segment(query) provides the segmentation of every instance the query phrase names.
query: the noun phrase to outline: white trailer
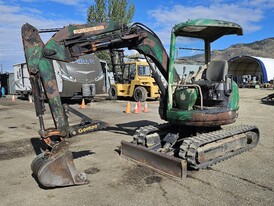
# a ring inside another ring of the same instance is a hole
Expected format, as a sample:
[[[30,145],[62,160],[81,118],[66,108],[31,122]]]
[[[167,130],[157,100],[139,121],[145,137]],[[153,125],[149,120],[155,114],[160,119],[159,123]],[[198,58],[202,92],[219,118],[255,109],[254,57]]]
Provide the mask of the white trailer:
[[[15,93],[19,95],[26,96],[26,97],[31,94],[32,90],[31,85],[29,79],[29,74],[28,72],[26,63],[20,63],[13,65],[14,73],[14,79],[15,89]]]
[[[98,94],[106,92],[108,88],[107,73],[108,68],[105,62],[101,61],[93,54],[84,56],[74,62],[70,63],[60,62],[54,60],[53,65],[55,73],[59,91],[62,98],[78,99],[85,98],[90,98]],[[17,94],[22,95],[26,97],[31,94],[31,85],[29,79],[29,74],[27,68],[26,63],[22,63],[13,65],[14,70],[15,90]]]

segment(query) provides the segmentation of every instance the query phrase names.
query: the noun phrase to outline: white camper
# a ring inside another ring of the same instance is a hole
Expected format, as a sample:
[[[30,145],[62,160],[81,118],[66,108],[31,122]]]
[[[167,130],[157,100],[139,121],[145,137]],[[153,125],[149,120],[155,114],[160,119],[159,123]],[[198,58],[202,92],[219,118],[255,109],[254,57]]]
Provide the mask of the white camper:
[[[83,56],[82,57],[71,63],[60,62],[53,60],[53,65],[59,90],[61,98],[77,99],[86,98],[90,98],[98,94],[106,92],[108,88],[107,73],[107,66],[102,60],[102,62],[93,54],[89,55]],[[27,68],[26,63],[21,63],[13,65],[14,70],[15,86],[15,90],[17,94],[23,95],[26,97],[31,94],[31,85],[29,79],[29,74]]]
[[[31,94],[31,85],[29,79],[29,74],[27,68],[26,63],[19,63],[14,65],[13,64],[14,74],[14,79],[15,89],[15,93],[26,97]]]

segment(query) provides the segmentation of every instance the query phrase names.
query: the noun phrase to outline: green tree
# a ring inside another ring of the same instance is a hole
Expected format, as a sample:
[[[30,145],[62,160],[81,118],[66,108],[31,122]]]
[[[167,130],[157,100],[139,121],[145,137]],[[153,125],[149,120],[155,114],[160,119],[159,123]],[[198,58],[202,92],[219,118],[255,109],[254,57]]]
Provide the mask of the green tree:
[[[123,24],[127,24],[131,22],[135,12],[135,5],[132,3],[129,4],[128,0],[95,0],[95,4],[90,6],[87,13],[87,21],[90,22],[104,22],[115,21]],[[111,63],[109,51],[99,51],[101,52],[96,52],[97,57],[101,59],[106,60],[109,65],[111,65]]]
[[[90,22],[96,22],[115,21],[120,23],[127,24],[131,22],[135,12],[135,5],[132,3],[129,4],[128,0],[95,0],[95,4],[90,6],[88,10],[87,21]]]

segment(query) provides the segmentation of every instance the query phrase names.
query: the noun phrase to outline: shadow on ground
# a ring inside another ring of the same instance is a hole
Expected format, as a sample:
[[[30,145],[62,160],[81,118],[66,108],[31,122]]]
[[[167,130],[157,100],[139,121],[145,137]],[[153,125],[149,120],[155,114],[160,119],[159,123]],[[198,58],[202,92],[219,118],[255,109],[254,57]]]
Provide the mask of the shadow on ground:
[[[126,123],[118,124],[114,125],[116,126],[108,126],[106,129],[106,131],[113,132],[113,133],[129,135],[134,135],[134,134],[139,127],[142,127],[150,125],[155,125],[159,123],[151,121],[145,120],[139,120],[141,121],[135,121]]]

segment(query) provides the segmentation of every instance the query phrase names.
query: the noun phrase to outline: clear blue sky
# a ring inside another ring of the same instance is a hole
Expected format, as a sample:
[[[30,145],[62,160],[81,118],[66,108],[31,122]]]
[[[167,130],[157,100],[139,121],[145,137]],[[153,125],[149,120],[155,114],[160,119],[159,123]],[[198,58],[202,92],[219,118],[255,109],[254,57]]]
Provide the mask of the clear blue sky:
[[[227,20],[235,22],[241,25],[244,29],[244,36],[238,37],[236,36],[223,39],[214,45],[213,49],[223,49],[238,43],[247,43],[271,37],[274,37],[274,29],[273,25],[274,15],[274,0],[243,0],[239,1],[233,0],[211,0],[207,1],[185,0],[128,0],[136,5],[136,10],[133,22],[141,22],[148,26],[157,33],[168,50],[168,47],[171,29],[176,23],[183,22],[189,19],[202,18],[211,18]],[[12,72],[12,65],[24,61],[21,39],[21,26],[27,22],[38,28],[43,28],[62,27],[71,23],[86,23],[87,10],[90,5],[94,4],[94,0],[0,0],[0,61],[3,71],[7,71]]]

